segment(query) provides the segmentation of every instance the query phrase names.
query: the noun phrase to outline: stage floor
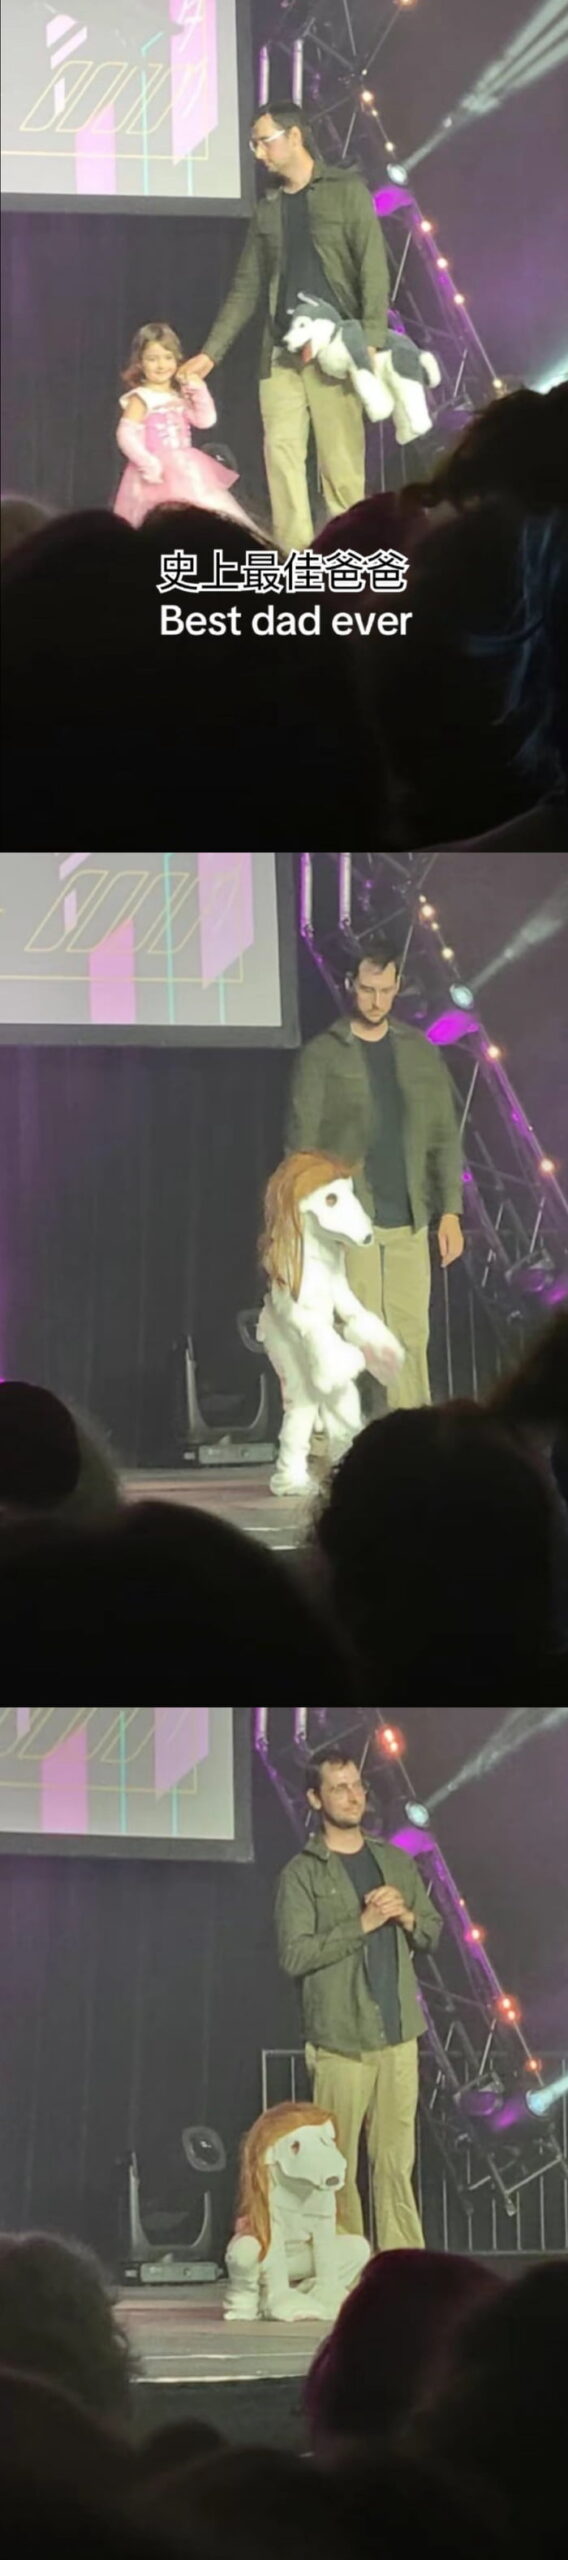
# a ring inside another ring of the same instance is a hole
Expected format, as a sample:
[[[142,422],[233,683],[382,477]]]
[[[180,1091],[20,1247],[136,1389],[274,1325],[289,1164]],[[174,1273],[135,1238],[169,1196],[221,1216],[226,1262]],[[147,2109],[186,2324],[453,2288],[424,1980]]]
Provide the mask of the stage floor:
[[[269,1488],[270,1467],[237,1469],[156,1470],[125,1473],[123,1488],[128,1501],[159,1499],[204,1511],[241,1529],[276,1551],[290,1551],[302,1544],[310,1524],[312,1497],[295,1500],[271,1495]],[[318,1480],[314,1478],[314,1500],[319,1492]]]
[[[121,2293],[116,2307],[146,2383],[209,2383],[291,2379],[306,2374],[327,2324],[306,2319],[293,2324],[263,2321],[224,2322],[222,2314],[223,2279],[181,2292],[179,2287],[143,2288]]]

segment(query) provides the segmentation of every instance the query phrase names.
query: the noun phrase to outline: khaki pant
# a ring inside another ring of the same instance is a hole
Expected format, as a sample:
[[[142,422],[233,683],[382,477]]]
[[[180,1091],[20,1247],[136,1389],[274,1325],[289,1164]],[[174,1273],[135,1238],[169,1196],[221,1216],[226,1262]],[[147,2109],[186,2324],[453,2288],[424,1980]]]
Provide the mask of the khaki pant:
[[[260,381],[260,403],[264,429],[264,454],[271,504],[275,544],[286,554],[311,548],[314,532],[309,499],[306,469],[310,423],[314,432],[318,465],[329,518],[353,506],[365,496],[365,434],[362,407],[350,382],[327,381],[314,362],[306,366],[284,359],[275,351],[270,375]]]
[[[428,1366],[429,1308],[431,1279],[428,1231],[424,1228],[416,1232],[410,1226],[391,1229],[374,1226],[376,1251],[369,1246],[347,1248],[346,1271],[349,1284],[363,1305],[382,1319],[399,1338],[406,1353],[404,1366],[385,1391],[388,1409],[407,1408],[429,1404],[431,1400]]]
[[[339,2147],[347,2162],[347,2175],[342,2197],[342,2220],[351,2234],[363,2231],[363,2219],[357,2183],[358,2146],[364,2121],[372,2181],[377,2244],[380,2250],[425,2247],[424,2237],[411,2183],[415,2154],[415,2124],[418,2094],[418,2051],[417,2038],[353,2058],[315,2048],[313,2103],[335,2115]]]

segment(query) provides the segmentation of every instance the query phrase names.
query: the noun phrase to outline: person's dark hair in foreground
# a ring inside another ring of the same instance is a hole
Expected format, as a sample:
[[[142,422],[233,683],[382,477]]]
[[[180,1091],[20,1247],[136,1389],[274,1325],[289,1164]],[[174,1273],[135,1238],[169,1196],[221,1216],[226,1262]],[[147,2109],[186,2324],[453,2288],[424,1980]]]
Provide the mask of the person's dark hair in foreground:
[[[364,2454],[330,2478],[326,2470],[283,2450],[246,2447],[226,2447],[211,2460],[192,2464],[186,2478],[179,2467],[145,2487],[143,2499],[133,2486],[129,2510],[167,2533],[170,2545],[194,2560],[278,2560],[289,2560],[290,2546],[301,2560],[369,2560],[409,2560],[419,2530],[419,2546],[425,2560],[454,2560],[458,2549],[464,2560],[479,2560],[480,2547],[494,2560],[504,2545],[496,2539],[479,2490],[466,2499],[453,2480],[439,2481],[431,2468],[407,2462],[384,2473],[375,2461],[367,2467]]]
[[[485,1399],[485,1411],[508,1424],[524,1427],[547,1440],[553,1439],[561,1432],[568,1435],[568,1306],[560,1307],[534,1339],[528,1344],[523,1356],[510,1374],[501,1377]]]
[[[40,2231],[16,2235],[0,2233],[0,2364],[22,2374],[35,2374],[73,2394],[86,2410],[122,2425],[129,2425],[131,2384],[134,2367],[128,2343],[121,2331],[113,2310],[111,2290],[96,2256],[82,2244]]]
[[[0,1382],[0,1520],[35,1514],[56,1514],[60,1520],[86,1521],[112,1516],[119,1509],[120,1495],[118,1476],[102,1433],[47,1389],[25,1381]]]
[[[4,692],[4,821],[6,838],[19,850],[38,842],[73,850],[87,772],[89,776],[88,822],[94,849],[112,839],[132,849],[162,840],[165,778],[178,773],[179,741],[190,717],[201,789],[214,774],[215,825],[220,834],[234,822],[236,780],[245,840],[263,840],[269,811],[271,844],[289,845],[290,795],[274,789],[274,772],[284,755],[294,807],[301,808],[305,842],[328,840],[371,842],[381,788],[355,673],[331,632],[327,600],[322,599],[321,632],[259,637],[252,619],[271,598],[245,592],[212,599],[241,620],[222,640],[184,633],[183,620],[202,599],[169,586],[159,595],[162,556],[180,550],[197,558],[196,576],[211,581],[215,549],[242,569],[246,551],[263,545],[257,531],[201,509],[169,510],[166,528],[155,518],[136,532],[115,516],[97,511],[61,519],[12,555],[3,570]],[[176,789],[172,821],[174,850],[187,842],[187,797]],[[160,624],[165,603],[180,611],[183,625],[166,636]],[[314,598],[283,596],[275,604],[285,610],[313,611]],[[220,679],[219,647],[227,680]]]
[[[241,1531],[206,1514],[159,1501],[126,1506],[109,1527],[59,1529],[54,1521],[7,1528],[0,1535],[0,1613],[6,1657],[11,1656],[11,1701],[32,1704],[130,1704],[245,1703],[339,1705],[363,1703],[346,1637],[329,1629],[325,1617],[289,1576],[283,1559]]]
[[[403,2438],[406,2446],[461,2478],[467,2471],[489,2492],[505,2501],[514,2526],[524,2524],[530,2550],[549,2551],[549,2535],[564,2513],[566,2376],[568,2369],[568,2265],[561,2259],[543,2262],[505,2286],[497,2299],[476,2311],[454,2336],[451,2369],[441,2389],[426,2390]]]
[[[408,482],[401,506],[433,508],[448,500],[458,508],[491,494],[513,497],[529,514],[568,506],[568,383],[561,383],[542,394],[523,387],[492,401],[472,419],[453,448],[444,455],[426,482]]]
[[[492,2301],[501,2291],[499,2278],[473,2257],[426,2251],[397,2249],[374,2256],[343,2305],[333,2328],[321,2345],[310,2368],[303,2393],[311,2444],[317,2455],[331,2459],[350,2441],[379,2454],[412,2408],[426,2380],[447,2371],[458,2326],[476,2308]]]
[[[373,1684],[372,1695],[391,1706],[404,1701],[481,1703],[490,1694],[502,1700],[506,1684],[516,1704],[535,1696],[534,1681],[552,1679],[554,1502],[546,1471],[528,1447],[471,1401],[396,1412],[366,1426],[335,1471],[314,1525],[311,1553],[324,1569],[331,1603],[340,1624],[346,1627]],[[400,1591],[402,1573],[409,1606],[404,1614],[385,1605],[386,1595]],[[379,1669],[376,1661],[379,1616],[381,1632]]]

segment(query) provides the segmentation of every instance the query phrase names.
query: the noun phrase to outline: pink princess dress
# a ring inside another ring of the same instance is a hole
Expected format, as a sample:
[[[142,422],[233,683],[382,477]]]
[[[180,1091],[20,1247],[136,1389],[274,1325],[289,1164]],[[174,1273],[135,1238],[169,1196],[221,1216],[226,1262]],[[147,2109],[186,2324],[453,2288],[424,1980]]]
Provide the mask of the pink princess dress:
[[[221,512],[245,524],[248,520],[236,500],[228,494],[238,474],[192,444],[192,423],[201,430],[215,425],[216,409],[205,383],[196,380],[177,393],[140,383],[133,387],[144,403],[144,420],[120,419],[116,440],[129,459],[113,504],[113,511],[137,529],[154,506],[164,503],[195,505]],[[125,410],[133,392],[128,392],[120,399],[120,409]]]

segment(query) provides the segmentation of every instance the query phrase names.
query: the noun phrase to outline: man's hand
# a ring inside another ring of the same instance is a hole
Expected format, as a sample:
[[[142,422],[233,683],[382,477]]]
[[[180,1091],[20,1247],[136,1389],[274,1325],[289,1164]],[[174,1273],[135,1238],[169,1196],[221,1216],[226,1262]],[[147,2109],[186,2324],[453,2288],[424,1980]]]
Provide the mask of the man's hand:
[[[177,379],[182,383],[186,382],[190,383],[194,380],[204,380],[214,367],[214,360],[203,352],[190,359],[186,360],[179,369]]]
[[[399,1921],[402,1925],[412,1928],[414,1924],[414,1916],[409,1911],[399,1890],[389,1885],[374,1889],[366,1898],[361,1920],[362,1932],[366,1934],[392,1920]]]
[[[460,1220],[456,1213],[445,1213],[439,1222],[438,1235],[440,1258],[443,1268],[448,1268],[464,1251],[464,1238]]]

